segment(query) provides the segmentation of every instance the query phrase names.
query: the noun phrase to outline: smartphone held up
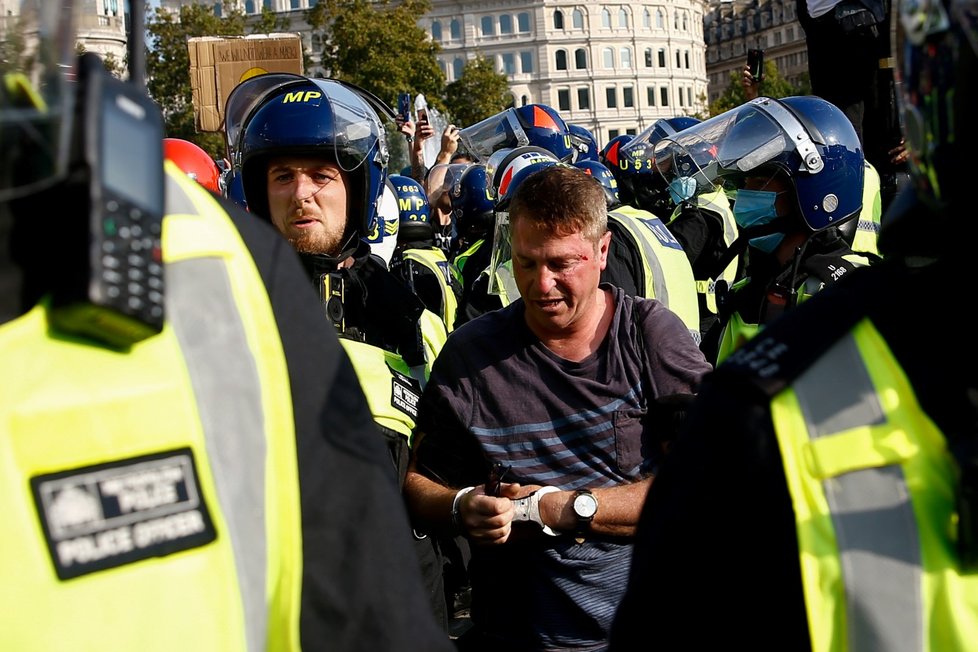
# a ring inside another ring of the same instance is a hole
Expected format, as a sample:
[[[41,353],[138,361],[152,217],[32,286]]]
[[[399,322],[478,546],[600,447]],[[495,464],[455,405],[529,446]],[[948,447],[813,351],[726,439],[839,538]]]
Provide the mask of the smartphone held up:
[[[748,68],[755,83],[761,83],[763,80],[763,67],[764,51],[761,49],[748,49],[747,58],[747,62]]]

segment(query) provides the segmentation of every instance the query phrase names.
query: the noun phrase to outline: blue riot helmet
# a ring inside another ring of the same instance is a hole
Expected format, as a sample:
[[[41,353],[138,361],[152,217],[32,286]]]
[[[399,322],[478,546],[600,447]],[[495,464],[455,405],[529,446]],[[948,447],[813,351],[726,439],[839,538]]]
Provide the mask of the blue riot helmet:
[[[240,171],[236,173],[232,170],[229,175],[226,194],[227,198],[247,210],[247,200],[245,199],[243,186]]]
[[[608,167],[597,161],[588,160],[586,161],[579,161],[573,166],[592,176],[599,181],[605,193],[608,209],[613,210],[622,204],[619,195],[617,180],[608,168]]]
[[[473,164],[466,169],[449,192],[453,219],[459,238],[467,242],[472,242],[490,235],[493,227],[495,206],[493,191],[485,165]]]
[[[671,214],[675,205],[692,198],[692,193],[670,193],[665,179],[658,172],[654,164],[654,146],[663,139],[700,123],[699,119],[682,116],[669,118],[659,119],[639,134],[620,146],[617,153],[618,168],[615,172],[619,182],[619,191],[624,202],[664,218]]]
[[[571,138],[571,133],[566,123],[553,108],[540,104],[530,104],[516,108],[510,108],[460,131],[460,137],[466,149],[480,162],[485,163],[492,154],[501,149],[510,149],[529,145],[542,148],[550,152],[560,161],[573,161],[578,153]]]
[[[592,132],[581,125],[575,124],[568,124],[572,145],[577,151],[575,162],[588,161],[598,161],[598,151],[597,142]]]
[[[663,139],[655,146],[654,157],[656,168],[676,192],[703,192],[721,185],[742,189],[747,179],[781,174],[790,179],[802,224],[792,223],[790,216],[777,217],[769,206],[765,208],[766,216],[760,219],[761,203],[770,203],[771,197],[748,195],[738,194],[734,215],[742,228],[768,226],[765,233],[784,233],[799,227],[815,232],[839,225],[859,214],[862,203],[864,166],[864,154],[852,124],[837,107],[818,97],[792,97],[779,100],[762,97]]]
[[[274,156],[289,155],[322,157],[337,164],[346,173],[350,183],[347,229],[361,238],[371,233],[378,220],[378,207],[385,186],[388,152],[385,133],[375,108],[376,103],[355,87],[333,79],[316,79],[276,73],[250,78],[234,90],[242,95],[247,95],[248,85],[254,85],[260,92],[244,106],[250,112],[242,118],[233,115],[237,136],[233,142],[230,126],[228,135],[231,152],[239,161],[245,198],[252,213],[269,218],[265,175],[267,163]]]
[[[619,165],[619,154],[620,148],[631,141],[634,137],[633,135],[626,134],[613,137],[599,152],[598,157],[598,161],[606,166],[614,173]]]
[[[400,175],[391,175],[390,180],[397,199],[399,221],[398,236],[398,243],[421,242],[434,245],[435,239],[435,231],[432,221],[432,216],[426,192],[418,182],[412,178]]]
[[[493,243],[490,266],[489,292],[493,294],[505,294],[512,297],[518,296],[511,274],[502,273],[500,269],[510,264],[512,250],[510,236],[509,205],[517,189],[524,180],[536,172],[562,163],[550,152],[542,148],[530,146],[500,150],[494,153],[487,164],[487,171],[495,193],[496,211],[494,224]]]
[[[978,2],[974,0],[920,0],[900,2],[900,23],[904,34],[903,81],[902,109],[911,170],[918,197],[929,206],[934,214],[931,219],[952,218],[956,220],[963,212],[968,213],[973,202],[971,188],[965,177],[971,167],[965,164],[978,146],[975,121],[968,118],[978,101],[975,82],[978,77]],[[958,211],[947,210],[954,206]]]

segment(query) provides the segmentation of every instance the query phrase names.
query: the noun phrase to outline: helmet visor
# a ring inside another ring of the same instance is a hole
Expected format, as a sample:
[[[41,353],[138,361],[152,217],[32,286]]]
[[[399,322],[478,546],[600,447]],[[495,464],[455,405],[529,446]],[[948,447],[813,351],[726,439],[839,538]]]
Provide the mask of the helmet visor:
[[[462,175],[472,164],[468,163],[458,164],[443,164],[434,165],[428,173],[426,184],[428,191],[429,204],[447,212],[451,212],[451,198],[453,192],[457,192],[456,188],[459,187]]]
[[[300,76],[289,73],[270,73],[249,78],[236,86],[229,95],[225,105],[225,127],[226,139],[229,157],[233,163],[238,149],[238,139],[246,121],[257,108],[262,105],[264,99],[275,91],[288,84],[300,83],[308,80]]]
[[[0,17],[0,146],[0,202],[33,193],[66,175],[73,106],[73,84],[76,65],[75,42],[76,7],[71,3],[62,3],[39,0],[14,1],[6,16]]]
[[[514,109],[508,109],[496,115],[463,129],[459,133],[461,139],[467,150],[480,162],[484,162],[496,151],[502,148],[512,148],[529,145],[529,139],[520,123]]]
[[[314,79],[313,83],[322,90],[330,105],[334,122],[334,143],[336,159],[343,170],[349,172],[357,169],[372,155],[379,154],[386,158],[386,152],[376,152],[375,149],[383,147],[382,129],[376,113],[358,92],[334,80]]]
[[[789,152],[798,151],[805,171],[813,175],[822,169],[823,161],[808,133],[798,119],[780,102],[766,98],[759,98],[663,139],[655,147],[655,165],[668,182],[679,177],[688,177],[696,180],[697,192],[709,191],[722,184],[737,186],[746,174]]]

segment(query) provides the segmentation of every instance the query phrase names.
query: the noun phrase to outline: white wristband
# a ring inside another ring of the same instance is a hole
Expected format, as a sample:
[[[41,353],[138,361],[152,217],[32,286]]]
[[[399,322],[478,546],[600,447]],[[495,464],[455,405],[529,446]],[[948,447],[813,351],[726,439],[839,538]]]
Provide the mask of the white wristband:
[[[451,514],[452,525],[457,529],[462,529],[462,523],[460,511],[460,506],[461,498],[466,494],[474,490],[475,486],[470,486],[459,490],[456,494],[453,500]]]

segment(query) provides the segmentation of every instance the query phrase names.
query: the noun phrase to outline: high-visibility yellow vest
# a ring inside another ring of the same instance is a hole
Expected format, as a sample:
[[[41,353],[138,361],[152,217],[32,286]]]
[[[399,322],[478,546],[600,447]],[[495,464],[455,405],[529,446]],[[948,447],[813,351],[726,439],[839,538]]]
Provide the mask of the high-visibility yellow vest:
[[[880,177],[877,171],[869,162],[865,162],[864,184],[862,205],[862,209],[859,215],[851,248],[854,252],[870,254],[874,256],[879,256],[878,241],[881,225],[882,206]]]
[[[739,230],[733,214],[727,194],[721,188],[711,192],[701,194],[696,196],[696,204],[698,208],[712,212],[720,216],[723,226],[723,237],[725,245],[729,248],[739,235]],[[733,258],[717,279],[706,278],[702,279],[696,279],[696,291],[703,299],[700,305],[712,314],[717,314],[717,306],[715,292],[716,281],[724,280],[729,288],[735,283],[739,262],[739,256]],[[667,224],[671,224],[682,212],[682,205],[676,207]]]
[[[955,529],[955,466],[943,435],[918,404],[913,390],[897,359],[870,320],[865,318],[772,400],[771,413],[794,511],[809,628],[814,652],[878,650],[905,652],[936,652],[973,650],[978,639],[978,574],[962,574],[951,534]]]
[[[163,332],[119,353],[51,330],[46,300],[21,317],[0,326],[0,461],[0,511],[6,520],[0,550],[4,588],[0,595],[0,648],[7,650],[297,650],[302,568],[301,523],[295,437],[287,368],[272,309],[259,272],[231,221],[210,194],[167,161],[167,214],[163,229],[167,321]]]
[[[680,317],[697,343],[701,340],[697,287],[689,260],[679,243],[661,220],[652,213],[628,206],[621,206],[608,214],[608,219],[620,225],[632,240],[640,253],[645,274],[643,281],[645,297],[658,299]]]
[[[437,247],[429,249],[405,249],[400,256],[405,260],[414,261],[428,269],[438,279],[442,297],[442,312],[441,316],[448,332],[453,331],[458,304],[457,298],[450,284],[451,280],[450,266],[443,251]]]

